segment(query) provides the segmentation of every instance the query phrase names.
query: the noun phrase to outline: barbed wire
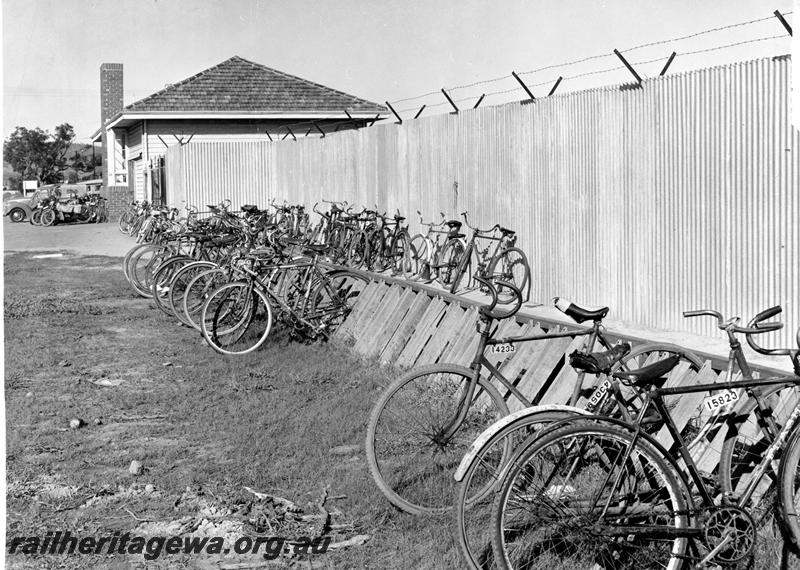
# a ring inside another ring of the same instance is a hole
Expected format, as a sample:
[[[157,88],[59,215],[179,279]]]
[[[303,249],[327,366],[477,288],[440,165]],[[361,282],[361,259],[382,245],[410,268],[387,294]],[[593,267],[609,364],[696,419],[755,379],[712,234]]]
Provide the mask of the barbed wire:
[[[776,16],[772,15],[767,17],[734,23],[668,39],[651,42],[623,49],[619,53],[629,53],[636,50],[683,41],[712,33],[728,30],[772,20]],[[518,77],[527,76],[544,71],[572,66],[588,62],[614,57],[613,53],[594,55],[562,63],[549,65],[526,71],[517,73]],[[787,37],[784,33],[777,35],[758,38],[687,52],[683,52],[678,55],[685,56],[711,52],[736,46]],[[488,85],[512,79],[513,75],[509,74],[491,79],[481,80],[466,84],[443,88],[448,92]],[[623,66],[615,66],[562,77],[562,80],[570,80],[617,71],[626,68]],[[432,91],[424,94],[395,100],[394,105],[441,95],[441,91]],[[510,89],[494,91],[483,94],[484,98],[524,90],[521,85]],[[632,63],[631,65],[643,65],[666,60],[669,56],[662,57]],[[448,101],[425,105],[427,109],[449,105]],[[529,85],[530,89],[542,85],[554,84],[555,80]],[[455,100],[454,103],[478,99],[474,96]],[[397,112],[402,113],[412,111],[418,111],[419,107],[414,108],[408,107]],[[792,11],[782,12],[782,16],[792,15]]]

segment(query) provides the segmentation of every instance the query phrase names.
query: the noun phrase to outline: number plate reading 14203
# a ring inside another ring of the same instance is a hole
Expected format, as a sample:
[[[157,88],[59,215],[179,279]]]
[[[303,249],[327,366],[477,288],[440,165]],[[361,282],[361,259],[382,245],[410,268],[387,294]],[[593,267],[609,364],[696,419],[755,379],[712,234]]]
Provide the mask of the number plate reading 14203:
[[[492,353],[512,353],[516,351],[515,345],[508,343],[504,344],[497,344],[492,346]]]
[[[738,401],[740,398],[739,392],[734,390],[725,390],[727,391],[717,393],[704,399],[704,406],[707,411],[715,411],[723,407]]]

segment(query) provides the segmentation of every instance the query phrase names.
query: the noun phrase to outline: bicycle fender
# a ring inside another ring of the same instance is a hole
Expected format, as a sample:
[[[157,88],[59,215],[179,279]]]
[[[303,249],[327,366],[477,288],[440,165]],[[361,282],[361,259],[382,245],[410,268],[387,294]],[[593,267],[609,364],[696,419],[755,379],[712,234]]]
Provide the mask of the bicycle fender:
[[[503,417],[490,426],[479,435],[473,442],[461,461],[454,475],[454,479],[460,482],[486,443],[498,432],[511,423],[521,418],[543,412],[552,411],[564,411],[571,412],[583,415],[592,415],[586,410],[569,405],[551,404],[528,407]]]

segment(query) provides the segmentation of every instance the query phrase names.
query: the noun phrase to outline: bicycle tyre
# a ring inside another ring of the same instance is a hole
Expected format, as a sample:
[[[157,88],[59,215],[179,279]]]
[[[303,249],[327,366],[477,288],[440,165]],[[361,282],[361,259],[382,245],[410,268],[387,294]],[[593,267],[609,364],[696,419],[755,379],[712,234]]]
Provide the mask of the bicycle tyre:
[[[470,411],[454,437],[445,442],[437,442],[431,430],[446,426],[435,426],[436,421],[446,423],[456,416],[458,395],[471,380],[474,371],[464,367],[448,364],[436,364],[418,367],[401,376],[384,389],[370,413],[365,446],[370,473],[379,488],[392,504],[410,514],[443,514],[452,511],[454,487],[453,471],[475,437],[496,420],[508,414],[508,409],[500,393],[487,381],[479,377]],[[399,457],[393,456],[392,444],[384,445],[384,432],[391,431],[394,421],[405,425],[398,445]],[[410,458],[401,454],[414,447]],[[429,458],[421,454],[431,452]],[[427,465],[422,465],[426,459],[430,460]],[[430,412],[420,421],[420,416]],[[419,425],[408,426],[411,422]]]
[[[488,439],[480,443],[480,449],[456,486],[456,497],[455,506],[457,538],[462,556],[468,567],[474,570],[494,570],[498,567],[494,562],[492,547],[492,528],[485,523],[490,520],[494,497],[488,493],[477,494],[486,487],[484,480],[492,479],[494,488],[504,465],[503,458],[508,458],[508,447],[516,449],[518,444],[543,428],[580,412],[563,409],[544,409],[539,411],[529,412],[513,421],[495,433]],[[473,447],[480,442],[476,439]]]
[[[228,280],[228,273],[221,268],[213,268],[202,272],[192,279],[187,286],[182,303],[182,307],[183,315],[187,324],[198,331],[201,330],[202,308],[209,295],[215,290],[225,284]]]
[[[47,208],[42,211],[41,218],[41,226],[49,227],[55,224],[57,216],[54,210],[50,208]]]
[[[474,250],[474,245],[468,244],[465,251],[461,253],[458,264],[452,276],[452,280],[449,291],[455,295],[462,285],[466,288],[470,286],[472,279],[472,258]]]
[[[190,326],[192,325],[186,321],[183,309],[183,301],[190,283],[201,273],[210,269],[214,269],[219,267],[216,263],[209,261],[193,261],[183,266],[177,271],[171,284],[167,303],[171,309],[173,314],[180,323]]]
[[[688,540],[677,534],[688,527],[685,497],[689,495],[687,485],[674,474],[669,460],[643,438],[634,445],[631,433],[620,426],[575,420],[532,439],[514,453],[495,498],[491,521],[495,562],[500,569],[607,568],[621,569],[664,568],[675,570],[682,568]],[[637,537],[630,529],[640,525],[664,527],[667,538],[654,537],[648,541],[646,532]],[[599,505],[604,516],[602,523],[594,509]],[[605,488],[609,481],[616,482],[609,490]],[[621,498],[614,502],[615,493]]]
[[[131,256],[129,264],[129,282],[136,292],[141,296],[147,298],[151,297],[150,287],[149,285],[152,277],[152,273],[161,263],[161,262],[173,252],[164,246],[151,244],[141,248]]]
[[[406,278],[411,274],[412,268],[411,257],[412,255],[409,235],[404,231],[400,231],[393,241],[390,250],[391,266],[393,275],[402,278]]]
[[[41,221],[42,209],[37,209],[32,212],[32,213],[29,221],[31,225],[37,226],[41,226]]]
[[[521,249],[513,247],[504,251],[498,256],[492,259],[487,269],[488,277],[493,280],[499,280],[509,282],[515,285],[523,295],[522,302],[527,302],[530,296],[531,278],[527,257]],[[498,294],[498,303],[507,304],[515,301],[515,295],[505,287],[497,286]]]
[[[754,398],[748,398],[735,412],[727,417],[724,422],[725,437],[720,454],[718,473],[718,482],[722,492],[735,496],[739,493],[749,481],[753,471],[760,463],[764,452],[771,443],[760,427],[761,422],[755,410],[757,403]],[[774,414],[768,413],[777,422],[777,429],[781,428],[785,419],[791,411],[781,407],[778,402],[781,398],[779,393],[794,391],[793,387],[773,386],[766,389],[761,397],[770,401]],[[761,497],[770,500],[771,488],[781,480],[779,473],[769,468],[757,489],[753,501],[758,504]],[[777,411],[781,409],[780,418]]]
[[[271,330],[273,317],[270,302],[266,294],[259,289],[245,282],[233,282],[224,285],[213,292],[206,301],[203,307],[201,322],[201,331],[204,338],[213,349],[223,355],[242,355],[256,350],[267,338]]]
[[[452,238],[443,245],[435,264],[437,271],[437,279],[441,286],[447,289],[451,287],[453,278],[462,256],[464,252],[464,245],[459,238]]]
[[[800,475],[798,467],[800,466],[800,429],[796,425],[789,436],[780,461],[779,474],[780,490],[779,497],[780,515],[786,530],[786,537],[795,552],[800,550],[800,495]]]
[[[416,234],[410,239],[411,261],[411,273],[408,277],[409,280],[417,280],[423,277],[421,274],[425,265],[429,251],[428,244],[426,238],[423,234]]]
[[[191,257],[182,255],[177,255],[166,258],[154,272],[152,281],[150,285],[150,293],[157,308],[167,315],[172,316],[173,312],[171,304],[169,302],[169,294],[172,288],[172,283],[177,272],[181,268],[195,259]]]

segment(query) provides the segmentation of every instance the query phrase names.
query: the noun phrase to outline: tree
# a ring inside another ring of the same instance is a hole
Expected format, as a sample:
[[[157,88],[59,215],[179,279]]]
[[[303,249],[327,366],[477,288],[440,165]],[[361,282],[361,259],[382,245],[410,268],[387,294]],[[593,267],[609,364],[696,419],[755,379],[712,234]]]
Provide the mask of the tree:
[[[73,167],[74,159],[67,155],[75,135],[73,127],[67,123],[56,126],[54,134],[44,131],[39,128],[31,129],[18,126],[4,143],[4,160],[10,164],[16,172],[20,173],[24,179],[36,179],[42,184],[56,183],[62,181],[62,173],[67,169]]]

